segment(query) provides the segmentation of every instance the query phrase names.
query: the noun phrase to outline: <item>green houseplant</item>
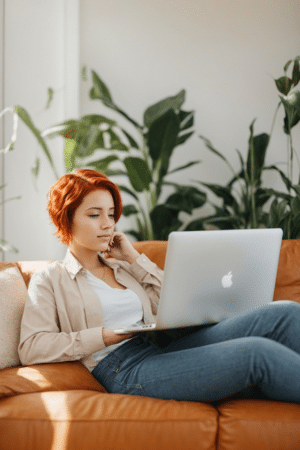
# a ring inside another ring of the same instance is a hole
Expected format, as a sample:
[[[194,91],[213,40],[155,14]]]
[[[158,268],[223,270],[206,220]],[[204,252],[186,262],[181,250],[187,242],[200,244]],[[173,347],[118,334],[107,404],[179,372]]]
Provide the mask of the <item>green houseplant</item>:
[[[111,177],[116,176],[122,176],[128,180],[127,184],[119,184],[120,189],[131,197],[132,202],[124,206],[124,216],[135,216],[137,228],[125,231],[139,240],[156,239],[160,240],[167,239],[169,233],[180,228],[183,224],[179,217],[181,211],[191,214],[194,208],[202,207],[206,200],[206,194],[194,186],[178,184],[170,181],[168,176],[198,163],[200,161],[191,161],[170,171],[170,161],[175,148],[185,143],[193,135],[194,112],[181,109],[185,99],[185,90],[180,91],[177,95],[166,98],[152,105],[145,110],[142,123],[137,122],[115,103],[107,86],[100,78],[96,72],[92,70],[92,86],[90,90],[90,98],[100,102],[124,118],[128,125],[126,129],[118,124],[116,120],[100,115],[95,114],[69,120],[50,128],[42,133],[43,138],[49,138],[59,135],[65,139],[64,152],[66,171],[69,172],[78,167],[90,167],[100,171]],[[161,201],[163,188],[168,185],[173,190],[166,200]]]
[[[185,227],[186,230],[203,230],[210,226],[220,229],[232,229],[266,227],[270,228],[279,227],[283,229],[283,235],[284,239],[295,238],[300,238],[300,178],[299,161],[293,145],[292,130],[300,121],[300,92],[295,88],[300,80],[300,73],[299,66],[300,56],[287,62],[284,67],[284,75],[274,81],[279,94],[280,100],[275,112],[270,134],[264,133],[254,136],[254,120],[250,126],[250,133],[246,160],[238,150],[240,166],[239,170],[235,171],[230,163],[220,151],[216,150],[211,142],[205,136],[200,136],[207,148],[224,161],[231,171],[231,178],[225,186],[217,184],[200,183],[221,200],[221,206],[209,200],[207,201],[214,207],[214,213],[209,216],[202,217],[194,220]],[[283,128],[284,132],[287,136],[287,149],[286,174],[276,164],[269,166],[265,165],[266,152],[269,146],[277,114],[280,108],[285,112]],[[286,192],[263,187],[262,175],[265,170],[272,170],[277,172],[286,186]],[[298,181],[293,183],[294,161],[296,157],[298,165]],[[288,78],[287,71],[292,65],[292,75]],[[265,205],[270,205],[266,210]]]
[[[274,80],[280,99],[275,112],[270,133],[254,134],[254,120],[250,126],[250,134],[246,158],[237,150],[240,164],[239,170],[235,171],[229,161],[213,145],[206,137],[200,136],[209,150],[222,159],[231,171],[231,178],[225,186],[217,184],[196,182],[196,185],[183,185],[170,181],[169,175],[199,163],[199,161],[191,161],[170,171],[170,161],[175,148],[186,142],[193,135],[194,112],[182,110],[182,106],[185,100],[185,90],[180,91],[176,96],[166,98],[152,105],[145,111],[142,124],[135,121],[114,102],[107,86],[93,70],[92,72],[92,86],[90,90],[90,99],[99,101],[125,119],[128,125],[125,130],[116,120],[97,114],[87,115],[78,119],[72,119],[50,128],[42,133],[35,127],[28,113],[20,106],[14,106],[14,114],[21,118],[34,134],[46,155],[54,174],[58,177],[52,158],[46,143],[45,137],[61,136],[65,139],[64,154],[66,171],[69,172],[78,167],[90,167],[105,173],[109,176],[123,176],[129,183],[120,185],[121,190],[129,195],[133,201],[124,207],[124,215],[136,217],[136,229],[128,230],[137,240],[154,239],[167,239],[169,233],[174,230],[201,230],[210,227],[223,229],[236,228],[281,227],[284,233],[284,238],[300,238],[300,174],[298,157],[293,145],[292,130],[300,121],[300,92],[296,88],[300,80],[299,56],[285,63],[283,76]],[[283,129],[287,137],[287,169],[284,173],[276,164],[265,166],[265,158],[270,142],[277,114],[280,108],[285,112]],[[179,216],[182,211],[191,214],[195,208],[203,206],[208,201],[215,210],[214,214],[194,220],[187,225],[180,220]],[[263,187],[262,175],[265,170],[275,170],[283,181],[286,188],[285,192]],[[206,193],[198,188],[200,184],[222,200],[221,206],[207,198]],[[162,189],[167,185],[174,191],[162,202]],[[294,183],[293,176],[295,159],[298,164],[298,180]],[[32,172],[37,177],[39,169],[39,158]],[[49,104],[54,92],[49,88]],[[287,72],[292,66],[292,74],[288,77]],[[5,151],[12,148],[13,140]]]
[[[285,173],[276,166],[272,166],[267,169],[276,170],[279,174],[286,187],[286,192],[274,191],[274,199],[271,205],[268,223],[268,227],[281,227],[283,230],[283,236],[287,239],[300,239],[300,168],[299,157],[293,145],[293,139],[292,130],[300,121],[300,91],[294,88],[298,85],[300,78],[300,55],[295,58],[287,62],[284,67],[284,75],[275,81],[277,90],[279,91],[280,100],[278,108],[283,107],[285,114],[283,124],[283,129],[287,137],[287,169]],[[293,179],[295,159],[298,166],[297,169],[298,173],[296,183]],[[287,71],[292,66],[291,76],[287,76]]]

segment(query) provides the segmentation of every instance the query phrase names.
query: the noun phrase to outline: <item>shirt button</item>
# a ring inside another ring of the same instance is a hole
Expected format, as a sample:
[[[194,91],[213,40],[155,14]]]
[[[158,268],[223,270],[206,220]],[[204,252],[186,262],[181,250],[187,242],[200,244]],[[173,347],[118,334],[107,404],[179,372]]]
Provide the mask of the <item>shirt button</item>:
[[[146,262],[146,259],[144,258],[141,260],[144,262]]]

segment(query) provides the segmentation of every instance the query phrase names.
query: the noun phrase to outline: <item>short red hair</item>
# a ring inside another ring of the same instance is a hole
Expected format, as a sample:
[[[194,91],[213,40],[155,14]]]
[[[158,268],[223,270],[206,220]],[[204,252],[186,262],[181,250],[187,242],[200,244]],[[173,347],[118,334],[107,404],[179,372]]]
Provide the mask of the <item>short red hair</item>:
[[[54,184],[50,188],[47,193],[48,201],[47,209],[51,220],[57,229],[56,234],[63,244],[69,245],[72,240],[72,224],[75,211],[82,202],[85,196],[91,192],[98,189],[107,190],[111,193],[114,201],[115,210],[114,215],[115,222],[118,221],[122,213],[122,201],[119,188],[103,174],[97,171],[88,169],[78,169],[73,172],[64,175]]]

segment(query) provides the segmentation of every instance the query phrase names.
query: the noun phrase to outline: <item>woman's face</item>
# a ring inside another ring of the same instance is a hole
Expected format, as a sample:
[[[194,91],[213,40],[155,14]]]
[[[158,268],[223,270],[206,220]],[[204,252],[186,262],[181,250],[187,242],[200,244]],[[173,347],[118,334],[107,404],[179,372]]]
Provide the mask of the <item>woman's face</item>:
[[[72,236],[71,246],[75,249],[79,247],[94,251],[106,251],[115,228],[114,211],[115,207],[112,195],[108,190],[96,189],[85,196],[82,202],[76,210],[73,219],[72,230],[73,238]]]

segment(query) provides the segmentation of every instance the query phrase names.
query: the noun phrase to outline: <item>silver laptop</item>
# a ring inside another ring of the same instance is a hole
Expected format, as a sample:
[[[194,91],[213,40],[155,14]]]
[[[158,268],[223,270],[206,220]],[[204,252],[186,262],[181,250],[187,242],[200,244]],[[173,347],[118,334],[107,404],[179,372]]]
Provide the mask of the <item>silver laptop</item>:
[[[153,329],[166,329],[217,323],[241,312],[261,306],[272,302],[276,278],[279,255],[282,238],[282,229],[252,229],[251,230],[195,231],[171,232],[169,237],[165,265],[163,282],[156,323],[136,326],[114,330],[116,334],[124,334],[134,331],[145,331]]]

